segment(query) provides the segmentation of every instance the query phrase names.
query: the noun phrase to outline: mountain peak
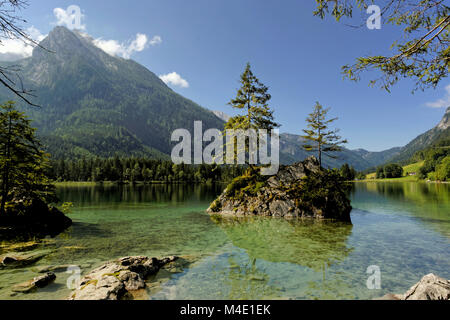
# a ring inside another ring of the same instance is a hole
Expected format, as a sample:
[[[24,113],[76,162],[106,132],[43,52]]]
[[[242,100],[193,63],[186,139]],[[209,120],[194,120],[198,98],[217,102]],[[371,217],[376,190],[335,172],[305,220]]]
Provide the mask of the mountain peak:
[[[65,43],[74,41],[77,38],[74,32],[63,26],[56,26],[55,28],[51,30],[47,37],[43,40],[43,42],[45,41],[53,43]]]
[[[84,46],[77,35],[73,32],[65,27],[61,26],[57,26],[49,33],[47,37],[40,42],[40,46],[35,47],[33,51],[33,57],[38,57],[47,56],[50,51],[58,56],[71,55],[83,48]]]
[[[445,130],[450,127],[450,107],[448,107],[441,121],[437,126],[437,128],[441,130]]]
[[[218,118],[226,122],[231,118],[231,117],[225,113],[220,111],[212,111]]]
[[[56,26],[50,31],[49,36],[54,36],[68,34],[72,34],[73,32],[66,27],[62,26]]]

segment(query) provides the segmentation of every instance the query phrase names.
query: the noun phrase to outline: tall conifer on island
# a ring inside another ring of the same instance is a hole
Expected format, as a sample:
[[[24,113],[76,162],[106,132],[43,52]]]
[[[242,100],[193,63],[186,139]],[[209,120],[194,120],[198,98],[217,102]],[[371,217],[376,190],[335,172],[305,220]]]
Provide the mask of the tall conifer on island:
[[[48,155],[41,150],[41,146],[35,135],[36,130],[30,126],[31,121],[25,117],[24,113],[15,110],[14,102],[10,101],[5,104],[0,106],[0,191],[1,200],[0,211],[0,217],[5,214],[8,202],[14,199],[29,201],[35,199],[39,199],[45,202],[54,202],[56,199],[54,186],[50,182],[46,174],[48,167]]]
[[[241,87],[238,89],[236,97],[229,102],[232,107],[244,111],[242,115],[231,117],[225,125],[225,129],[243,130],[254,129],[265,129],[269,131],[280,126],[274,120],[273,113],[268,104],[271,96],[268,92],[269,88],[260,82],[258,78],[253,73],[249,62],[246,67],[240,78]],[[246,145],[246,151],[248,151],[248,142]]]
[[[341,136],[338,135],[339,129],[335,129],[333,130],[329,129],[329,125],[339,118],[327,119],[327,114],[330,109],[324,109],[322,105],[317,101],[313,111],[306,120],[308,124],[306,129],[303,130],[305,134],[303,138],[308,141],[302,146],[306,151],[317,152],[320,166],[322,167],[322,156],[325,155],[331,158],[337,158],[337,156],[331,154],[334,152],[338,152],[342,150],[341,145],[347,143],[347,140],[343,140]]]

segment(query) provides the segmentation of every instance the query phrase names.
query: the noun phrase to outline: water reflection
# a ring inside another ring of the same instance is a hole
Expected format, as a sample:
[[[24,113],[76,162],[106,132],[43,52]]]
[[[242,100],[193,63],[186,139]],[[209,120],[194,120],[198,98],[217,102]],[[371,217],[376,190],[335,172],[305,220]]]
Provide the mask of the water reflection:
[[[450,207],[450,184],[438,183],[427,183],[405,182],[387,183],[355,183],[353,188],[352,205],[364,209],[372,207],[375,203],[381,208],[385,208],[390,212],[409,215],[415,218],[419,218],[423,223],[436,230],[450,238],[450,212],[448,208]]]
[[[215,216],[211,217],[225,232],[227,236],[235,246],[246,250],[251,259],[261,259],[272,262],[288,262],[302,265],[317,271],[322,271],[325,266],[330,266],[345,259],[353,249],[347,245],[347,241],[352,232],[352,225],[310,220],[292,220],[251,217],[237,218]]]
[[[163,184],[141,185],[104,185],[101,184],[93,186],[64,186],[56,188],[60,200],[73,202],[77,207],[81,207],[95,203],[106,203],[110,204],[125,203],[141,203],[145,202],[164,203],[180,203],[190,201],[209,201],[222,192],[224,188],[224,184]]]

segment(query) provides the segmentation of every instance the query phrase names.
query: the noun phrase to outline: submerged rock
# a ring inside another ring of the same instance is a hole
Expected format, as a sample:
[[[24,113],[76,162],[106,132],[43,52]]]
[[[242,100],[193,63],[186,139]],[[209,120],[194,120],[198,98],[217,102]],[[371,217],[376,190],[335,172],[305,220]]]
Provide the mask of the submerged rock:
[[[56,279],[56,275],[52,272],[49,272],[45,274],[37,277],[36,277],[31,280],[21,284],[14,286],[12,289],[13,292],[25,293],[29,293],[36,290],[36,289],[45,287],[51,283]]]
[[[210,217],[224,232],[233,245],[245,251],[249,258],[277,263],[289,263],[304,266],[321,273],[325,265],[330,267],[345,260],[354,249],[348,242],[353,229],[352,224],[314,219],[303,219],[299,220],[285,219],[268,219],[263,217],[253,216],[239,217],[218,215]]]
[[[35,252],[27,254],[22,253],[18,252],[8,253],[4,255],[0,256],[0,269],[11,268],[21,268],[35,263],[41,259],[49,253],[49,251],[42,250],[42,251]]]
[[[318,160],[314,157],[309,157],[305,161],[287,166],[282,166],[276,175],[266,178],[254,173],[249,169],[243,176],[236,178],[212,204],[207,210],[208,214],[217,215],[249,216],[253,215],[291,218],[304,217],[322,219],[327,219],[350,222],[350,212],[352,208],[348,196],[346,184],[337,172],[320,168]]]
[[[135,257],[125,257],[118,260],[109,262],[93,270],[81,279],[78,287],[70,297],[69,300],[112,300],[133,299],[133,293],[146,287],[145,280],[150,276],[154,275],[164,266],[177,260],[179,258],[173,256],[160,259],[141,256]]]
[[[394,294],[387,294],[378,300],[450,300],[450,280],[445,279],[437,276],[431,273],[431,274],[426,275],[417,283],[409,289],[406,293],[402,295]]]
[[[15,251],[16,252],[21,252],[30,251],[35,249],[41,245],[42,245],[42,242],[33,240],[33,241],[14,243],[8,243],[0,244],[0,252],[4,251],[5,252]]]
[[[69,268],[73,266],[74,265],[57,265],[55,266],[40,266],[32,269],[32,271],[39,273],[58,272],[64,272],[68,270]]]

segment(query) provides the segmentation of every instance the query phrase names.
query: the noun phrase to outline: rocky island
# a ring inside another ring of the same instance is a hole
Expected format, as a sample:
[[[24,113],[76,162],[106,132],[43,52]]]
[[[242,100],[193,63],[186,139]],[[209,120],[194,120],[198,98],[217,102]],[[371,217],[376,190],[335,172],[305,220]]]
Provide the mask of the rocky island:
[[[348,195],[348,187],[341,177],[338,172],[321,168],[317,159],[312,156],[303,161],[287,166],[282,166],[276,175],[267,177],[260,175],[257,169],[249,168],[244,175],[234,179],[219,197],[211,205],[207,210],[210,215],[217,215],[249,216],[253,215],[289,218],[309,218],[333,220],[351,223],[350,214],[352,209]]]
[[[5,240],[20,239],[25,240],[37,238],[43,238],[46,236],[55,236],[67,229],[72,225],[72,220],[54,206],[48,205],[43,201],[39,199],[14,199],[10,201],[8,209],[4,215],[0,217],[0,239]]]

